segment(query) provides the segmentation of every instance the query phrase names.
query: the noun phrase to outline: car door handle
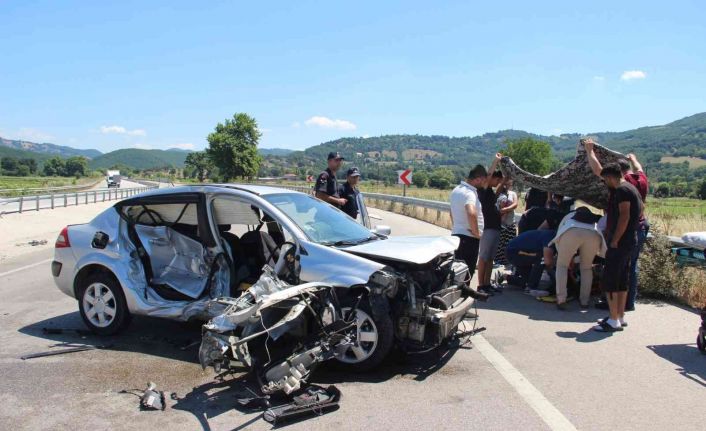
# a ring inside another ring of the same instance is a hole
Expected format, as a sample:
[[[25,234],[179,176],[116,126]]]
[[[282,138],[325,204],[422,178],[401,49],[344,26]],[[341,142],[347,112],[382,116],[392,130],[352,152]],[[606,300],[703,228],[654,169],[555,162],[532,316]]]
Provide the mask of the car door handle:
[[[150,244],[151,244],[159,246],[164,246],[168,245],[168,241],[166,239],[158,238],[154,238],[149,240]]]

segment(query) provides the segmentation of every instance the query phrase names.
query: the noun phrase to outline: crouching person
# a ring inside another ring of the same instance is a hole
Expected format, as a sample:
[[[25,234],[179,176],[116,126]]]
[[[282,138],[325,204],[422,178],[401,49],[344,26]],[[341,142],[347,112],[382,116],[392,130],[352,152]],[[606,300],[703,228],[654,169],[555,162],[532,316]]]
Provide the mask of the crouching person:
[[[520,282],[527,292],[532,293],[536,293],[542,274],[545,269],[552,275],[554,263],[554,250],[549,245],[556,235],[556,230],[546,229],[528,231],[521,234],[509,242],[506,252],[506,257],[509,263],[516,268],[516,275]]]
[[[573,258],[578,251],[580,258],[580,292],[579,297],[580,307],[584,309],[588,308],[593,278],[593,263],[596,255],[604,255],[607,248],[602,233],[598,230],[597,225],[600,215],[593,214],[587,207],[580,207],[574,212],[567,214],[559,226],[556,237],[550,242],[557,247],[556,290],[557,307],[562,310],[566,310],[568,274],[568,270]]]

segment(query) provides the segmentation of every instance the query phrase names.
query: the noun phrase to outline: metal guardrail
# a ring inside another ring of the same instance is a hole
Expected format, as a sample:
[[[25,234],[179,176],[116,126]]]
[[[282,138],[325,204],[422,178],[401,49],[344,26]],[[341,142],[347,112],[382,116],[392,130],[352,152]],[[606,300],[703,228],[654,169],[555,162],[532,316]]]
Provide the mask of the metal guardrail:
[[[123,199],[151,189],[159,188],[155,186],[145,186],[147,187],[105,189],[68,193],[56,193],[28,196],[23,196],[12,198],[0,198],[0,215],[48,209],[109,201]]]
[[[82,191],[95,186],[104,180],[101,179],[90,183],[75,185],[48,187],[19,188],[0,189],[0,199],[4,194],[23,195],[27,194],[34,196],[38,192],[45,192],[50,193],[76,191]]]

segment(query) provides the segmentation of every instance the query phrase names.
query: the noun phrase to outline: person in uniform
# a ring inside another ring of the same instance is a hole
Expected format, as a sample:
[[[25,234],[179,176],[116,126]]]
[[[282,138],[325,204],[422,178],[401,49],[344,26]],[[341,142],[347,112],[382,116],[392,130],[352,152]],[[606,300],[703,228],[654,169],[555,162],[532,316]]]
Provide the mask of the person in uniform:
[[[353,167],[347,170],[347,180],[339,188],[339,196],[346,199],[346,203],[341,207],[342,211],[349,215],[352,219],[357,219],[359,213],[358,200],[359,190],[356,188],[360,180],[360,172],[357,167]]]
[[[344,158],[337,152],[332,152],[328,154],[328,165],[327,169],[319,174],[315,187],[315,196],[320,199],[340,209],[347,202],[346,199],[340,197],[338,184],[336,176],[336,172],[341,168]]]

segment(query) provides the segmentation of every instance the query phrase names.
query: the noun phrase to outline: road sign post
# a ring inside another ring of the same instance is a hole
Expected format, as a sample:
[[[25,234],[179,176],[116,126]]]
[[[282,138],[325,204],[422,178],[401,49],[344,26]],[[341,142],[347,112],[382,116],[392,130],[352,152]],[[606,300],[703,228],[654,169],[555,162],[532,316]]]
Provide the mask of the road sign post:
[[[398,175],[398,184],[402,184],[403,186],[403,196],[406,197],[406,187],[410,185],[411,185],[412,179],[412,171],[411,169],[407,169],[405,170],[401,170],[397,171]]]

